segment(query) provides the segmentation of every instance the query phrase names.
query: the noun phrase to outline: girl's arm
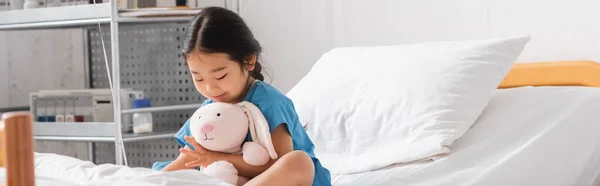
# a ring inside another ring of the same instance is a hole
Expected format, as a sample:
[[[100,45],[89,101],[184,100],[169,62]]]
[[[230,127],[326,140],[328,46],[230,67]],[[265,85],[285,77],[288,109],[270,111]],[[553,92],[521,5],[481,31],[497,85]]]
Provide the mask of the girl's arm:
[[[266,164],[262,166],[253,166],[246,163],[243,159],[241,155],[222,154],[224,160],[231,162],[238,171],[238,174],[242,176],[252,178],[259,175],[270,167],[274,163],[278,160],[276,159],[272,159]],[[275,150],[279,157],[280,157],[294,150],[293,148],[291,136],[289,133],[285,124],[281,124],[272,132],[271,137]]]
[[[238,170],[238,175],[250,178],[252,178],[260,174],[266,170],[274,163],[278,160],[276,159],[272,159],[266,164],[262,166],[253,166],[246,163],[243,159],[243,155],[235,155],[216,152],[209,152],[203,149],[199,150],[204,152],[200,152],[189,150],[182,150],[182,153],[186,154],[197,159],[197,161],[185,164],[187,167],[206,166],[214,162],[223,160],[231,163]],[[275,150],[279,157],[280,157],[294,150],[291,137],[287,129],[286,124],[282,124],[277,127],[274,130],[271,134],[271,139],[273,143]],[[194,148],[196,149],[201,148],[194,140],[189,140],[192,138],[185,138],[189,143],[195,146],[199,146]]]

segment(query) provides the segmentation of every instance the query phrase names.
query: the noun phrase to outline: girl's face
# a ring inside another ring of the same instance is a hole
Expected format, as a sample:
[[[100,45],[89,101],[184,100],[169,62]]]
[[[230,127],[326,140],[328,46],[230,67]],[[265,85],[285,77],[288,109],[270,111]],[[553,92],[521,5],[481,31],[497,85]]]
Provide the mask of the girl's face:
[[[192,54],[186,59],[189,67],[190,73],[193,79],[195,87],[200,94],[207,98],[217,102],[236,103],[242,101],[245,96],[247,87],[255,80],[252,78],[248,79],[249,73],[254,67],[254,61],[250,61],[250,65],[244,65],[241,69],[239,63],[230,59],[227,54],[220,53],[206,54],[198,52]]]

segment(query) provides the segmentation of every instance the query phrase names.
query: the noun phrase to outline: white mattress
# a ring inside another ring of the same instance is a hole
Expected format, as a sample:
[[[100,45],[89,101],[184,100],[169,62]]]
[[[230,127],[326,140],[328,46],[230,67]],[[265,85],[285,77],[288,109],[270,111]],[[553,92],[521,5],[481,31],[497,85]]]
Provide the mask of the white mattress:
[[[512,89],[499,90],[480,118],[464,137],[458,140],[452,147],[452,154],[432,162],[422,162],[395,166],[375,171],[350,175],[332,175],[333,185],[409,185],[413,186],[468,185],[502,186],[509,185],[535,185],[554,186],[577,185],[593,185],[600,172],[600,88],[568,87],[524,87]]]
[[[36,185],[43,186],[172,186],[211,186],[230,185],[219,180],[207,176],[196,170],[188,170],[172,172],[161,172],[146,168],[134,168],[109,164],[95,165],[91,162],[60,155],[44,153],[35,153],[34,160]],[[6,175],[5,169],[0,169],[0,180],[6,180]]]

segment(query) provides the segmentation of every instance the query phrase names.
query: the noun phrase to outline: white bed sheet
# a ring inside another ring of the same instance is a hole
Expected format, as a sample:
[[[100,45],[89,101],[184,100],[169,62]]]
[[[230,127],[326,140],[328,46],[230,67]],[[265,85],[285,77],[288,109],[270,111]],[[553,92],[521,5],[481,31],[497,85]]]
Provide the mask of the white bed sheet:
[[[161,172],[146,168],[134,168],[109,164],[96,165],[90,162],[56,154],[42,153],[35,153],[34,160],[36,185],[49,186],[172,186],[178,185],[189,186],[213,186],[230,185],[217,179],[207,176],[196,170],[189,170],[170,172]],[[6,180],[6,175],[5,169],[0,169],[0,180]]]
[[[600,172],[600,88],[572,87],[523,87],[519,88],[499,90],[484,112],[473,127],[451,147],[453,153],[436,161],[416,162],[411,164],[397,165],[375,171],[349,175],[332,175],[333,185],[389,185],[434,186],[477,185],[494,186],[517,185],[529,186],[534,185],[554,186],[577,185],[594,185]]]

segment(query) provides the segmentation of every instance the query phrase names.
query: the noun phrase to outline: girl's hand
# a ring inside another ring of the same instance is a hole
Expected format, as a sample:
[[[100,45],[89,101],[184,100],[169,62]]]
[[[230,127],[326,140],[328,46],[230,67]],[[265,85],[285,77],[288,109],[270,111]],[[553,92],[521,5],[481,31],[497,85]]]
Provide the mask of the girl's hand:
[[[180,152],[185,154],[191,158],[196,159],[195,161],[185,163],[185,166],[191,168],[200,166],[205,167],[217,161],[218,161],[218,157],[219,153],[211,151],[204,149],[201,145],[197,143],[193,137],[189,136],[184,136],[185,140],[194,147],[195,150],[180,148]]]

